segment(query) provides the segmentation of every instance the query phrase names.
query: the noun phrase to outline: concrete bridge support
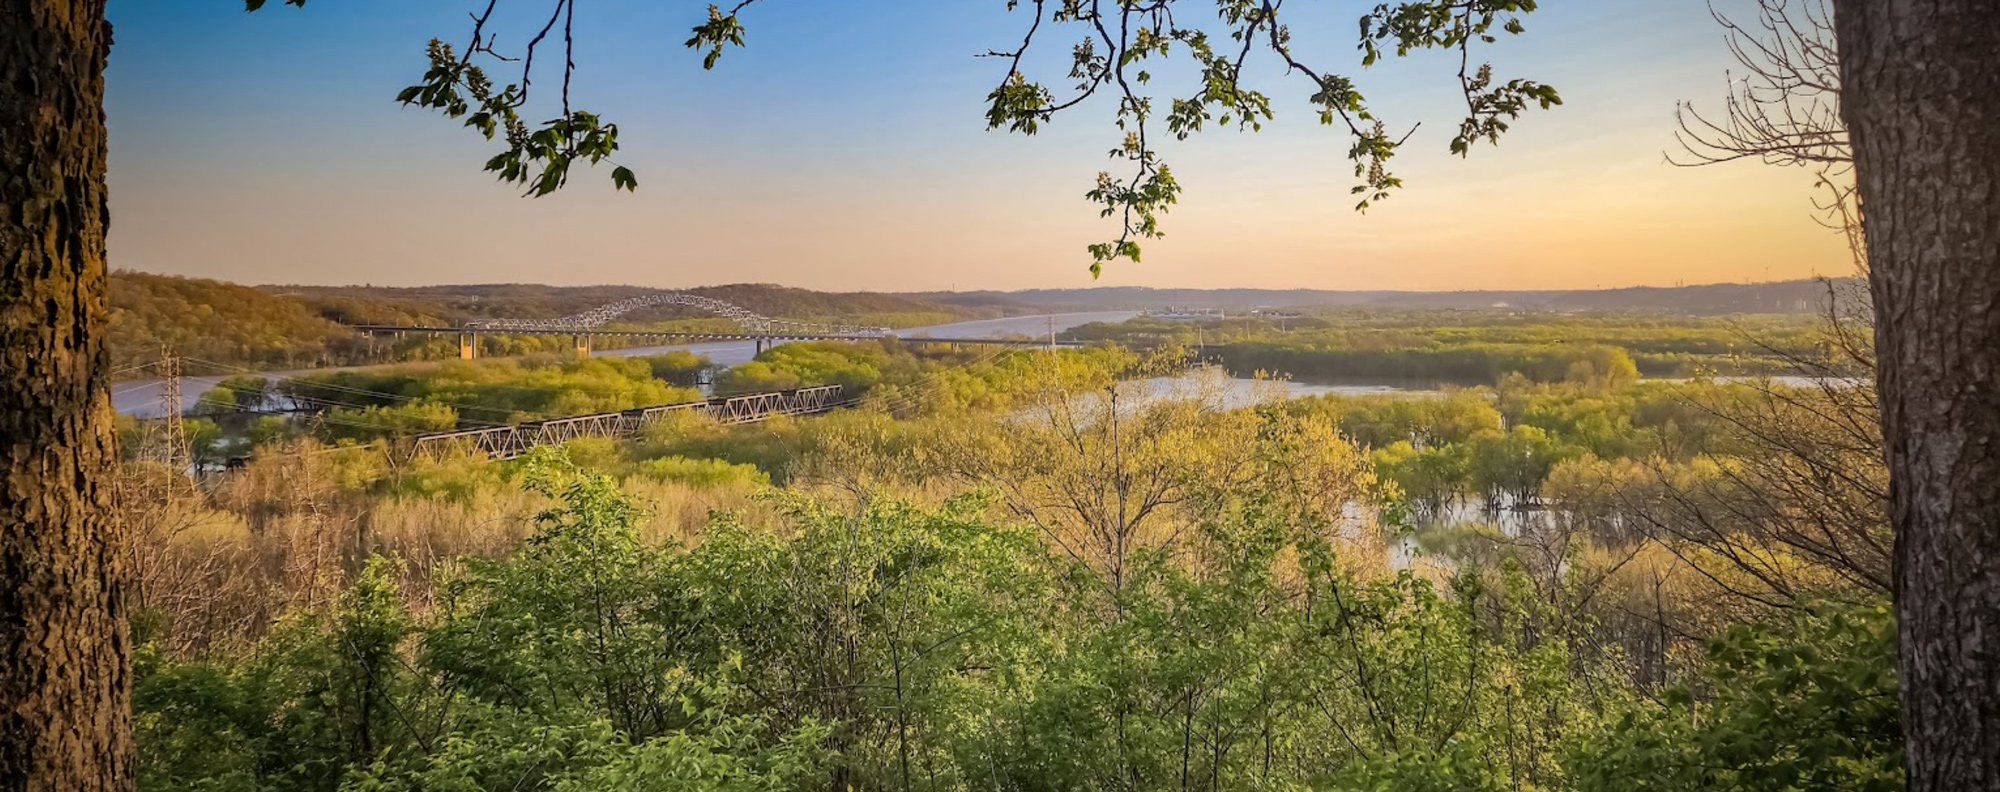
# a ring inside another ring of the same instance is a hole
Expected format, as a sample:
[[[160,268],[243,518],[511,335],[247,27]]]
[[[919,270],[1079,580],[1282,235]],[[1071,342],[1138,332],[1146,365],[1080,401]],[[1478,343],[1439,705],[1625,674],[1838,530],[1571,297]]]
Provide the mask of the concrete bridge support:
[[[591,336],[586,334],[578,334],[573,337],[575,350],[578,357],[590,357],[592,350]]]
[[[477,358],[477,334],[462,331],[459,335],[460,356],[461,360],[472,360]]]

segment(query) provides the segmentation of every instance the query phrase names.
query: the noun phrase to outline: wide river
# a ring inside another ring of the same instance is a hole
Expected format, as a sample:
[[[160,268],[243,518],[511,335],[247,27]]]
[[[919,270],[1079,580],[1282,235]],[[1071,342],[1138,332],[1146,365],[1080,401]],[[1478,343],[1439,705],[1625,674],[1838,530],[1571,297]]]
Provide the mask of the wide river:
[[[1022,316],[900,329],[897,334],[904,337],[979,338],[1002,336],[1043,336],[1052,328],[1057,332],[1093,322],[1119,322],[1136,316],[1136,311],[1104,311]],[[744,341],[687,344],[599,351],[597,355],[607,357],[648,356],[675,350],[684,350],[705,356],[718,365],[734,366],[752,360],[755,354],[754,343]],[[159,379],[116,382],[113,387],[113,401],[118,413],[140,417],[158,417],[162,412],[163,387]],[[192,405],[205,393],[224,380],[241,374],[186,376],[182,379],[183,404]],[[345,369],[343,368],[253,372],[274,380],[280,380]],[[369,365],[346,368],[374,368]]]
[[[1130,311],[1102,311],[1034,315],[971,321],[902,329],[896,333],[903,337],[974,338],[1040,336],[1095,322],[1120,322],[1137,315]],[[1428,381],[1362,380],[1339,382],[1262,382],[1240,379],[1223,382],[1223,400],[1234,407],[1274,398],[1294,398],[1332,394],[1355,395],[1386,394],[1438,394],[1440,385]],[[602,357],[634,357],[683,350],[707,356],[714,364],[732,366],[751,361],[756,353],[752,341],[697,343],[597,351]],[[158,417],[162,412],[162,382],[155,379],[115,382],[113,389],[113,403],[119,413],[140,417]],[[225,378],[256,373],[274,381],[332,371],[383,367],[378,365],[354,367],[254,372],[246,370],[239,374],[188,376],[183,378],[183,404],[191,405]],[[1802,377],[1772,377],[1779,384],[1803,386],[1822,384]],[[1167,379],[1147,384],[1154,390],[1175,390]],[[384,365],[403,366],[422,364],[402,363]],[[1843,381],[1835,384],[1842,386],[1855,384]]]

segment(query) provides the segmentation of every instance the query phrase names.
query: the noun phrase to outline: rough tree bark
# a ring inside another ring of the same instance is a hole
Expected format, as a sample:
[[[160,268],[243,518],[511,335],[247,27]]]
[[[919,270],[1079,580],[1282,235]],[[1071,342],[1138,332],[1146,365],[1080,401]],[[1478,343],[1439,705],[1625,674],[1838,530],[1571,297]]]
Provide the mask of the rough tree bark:
[[[2000,18],[1995,0],[1835,0],[1845,116],[1851,130],[1877,317],[1878,378],[1891,479],[1903,703],[1911,791],[2000,789]]]
[[[113,461],[112,417],[104,375],[106,164],[103,73],[111,41],[103,0],[0,0],[0,790],[88,792],[131,789],[130,643],[123,603],[126,558],[110,505],[109,467]]]

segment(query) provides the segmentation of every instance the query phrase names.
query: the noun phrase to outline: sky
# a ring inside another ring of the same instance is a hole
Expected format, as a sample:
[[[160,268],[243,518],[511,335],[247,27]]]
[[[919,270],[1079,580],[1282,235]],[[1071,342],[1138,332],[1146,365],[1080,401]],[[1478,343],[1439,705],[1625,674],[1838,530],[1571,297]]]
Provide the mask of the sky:
[[[562,193],[531,200],[479,169],[496,146],[441,116],[392,101],[425,70],[424,46],[433,36],[463,45],[473,0],[321,0],[245,14],[241,0],[111,0],[115,45],[107,74],[113,267],[252,283],[416,285],[467,283],[629,284],[665,288],[756,281],[827,290],[915,291],[1113,286],[1365,289],[1564,289],[1791,279],[1851,272],[1843,242],[1814,219],[1810,172],[1745,163],[1690,169],[1669,165],[1675,102],[1719,107],[1732,61],[1703,0],[1545,0],[1527,30],[1481,52],[1500,73],[1555,84],[1566,105],[1525,115],[1499,143],[1461,159],[1446,150],[1460,108],[1454,60],[1434,54],[1359,67],[1354,20],[1376,0],[1318,0],[1295,21],[1295,50],[1352,76],[1395,130],[1419,124],[1395,165],[1407,187],[1364,213],[1354,212],[1347,138],[1311,113],[1306,84],[1263,62],[1251,79],[1272,96],[1278,118],[1256,134],[1218,128],[1160,149],[1185,190],[1140,262],[1115,261],[1093,282],[1086,247],[1118,232],[1084,196],[1119,139],[1108,102],[1085,103],[1031,137],[984,129],[985,97],[1007,68],[976,53],[1017,45],[1031,17],[999,0],[764,0],[744,12],[748,47],[729,51],[711,72],[681,43],[708,6],[682,0],[579,1],[574,103],[620,125],[619,162],[639,173],[637,193],[614,192],[607,169],[577,173]],[[501,0],[500,49],[520,49],[529,19],[551,0]],[[1073,33],[1042,39],[1030,74],[1058,82]],[[1163,95],[1187,90],[1170,69],[1155,84]],[[1716,0],[1722,12],[1750,14],[1750,0]],[[1206,0],[1181,0],[1191,17]]]

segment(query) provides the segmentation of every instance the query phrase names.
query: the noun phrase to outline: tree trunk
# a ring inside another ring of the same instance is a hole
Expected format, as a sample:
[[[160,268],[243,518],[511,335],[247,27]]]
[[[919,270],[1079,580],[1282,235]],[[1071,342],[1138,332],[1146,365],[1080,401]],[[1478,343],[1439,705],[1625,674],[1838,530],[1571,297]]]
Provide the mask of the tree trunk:
[[[0,792],[128,790],[133,782],[130,700],[130,642],[123,602],[127,558],[111,509],[112,417],[104,375],[106,168],[103,73],[111,40],[102,0],[0,0]]]
[[[1994,0],[1835,0],[1843,79],[1842,106],[1853,140],[1877,320],[1878,378],[1891,479],[1902,694],[1911,791],[2000,789],[2000,25]]]

